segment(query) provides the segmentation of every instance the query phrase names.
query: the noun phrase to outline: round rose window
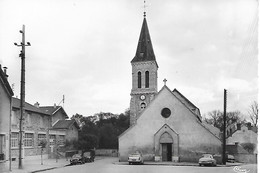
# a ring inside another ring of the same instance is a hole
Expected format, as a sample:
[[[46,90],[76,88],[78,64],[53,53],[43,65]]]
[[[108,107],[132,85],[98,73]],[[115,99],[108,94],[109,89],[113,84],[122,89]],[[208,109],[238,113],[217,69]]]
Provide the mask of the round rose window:
[[[163,108],[161,112],[161,114],[164,118],[168,118],[171,114],[171,110],[168,108]]]

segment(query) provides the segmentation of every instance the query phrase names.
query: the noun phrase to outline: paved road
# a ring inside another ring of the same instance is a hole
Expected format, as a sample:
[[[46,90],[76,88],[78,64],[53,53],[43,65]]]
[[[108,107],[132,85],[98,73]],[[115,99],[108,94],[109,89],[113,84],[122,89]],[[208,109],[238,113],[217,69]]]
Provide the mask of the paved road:
[[[155,165],[137,165],[119,164],[115,164],[115,162],[119,159],[115,158],[102,158],[104,159],[97,160],[93,163],[87,163],[83,165],[66,166],[66,167],[56,169],[43,172],[46,173],[236,173],[236,171],[234,171],[234,167],[210,167],[188,166],[177,166]],[[249,165],[244,165],[237,167],[237,173],[244,173],[246,172],[242,170],[244,170],[251,171],[248,173],[256,173],[257,168],[256,164],[251,164]]]

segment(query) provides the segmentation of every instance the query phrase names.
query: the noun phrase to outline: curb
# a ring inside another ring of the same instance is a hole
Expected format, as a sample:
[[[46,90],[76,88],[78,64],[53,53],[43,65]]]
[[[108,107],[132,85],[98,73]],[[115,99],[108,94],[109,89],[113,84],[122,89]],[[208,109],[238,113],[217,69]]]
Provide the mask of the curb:
[[[41,172],[54,169],[58,168],[60,167],[51,167],[53,168],[48,168],[40,170],[36,170],[29,173],[34,173]]]

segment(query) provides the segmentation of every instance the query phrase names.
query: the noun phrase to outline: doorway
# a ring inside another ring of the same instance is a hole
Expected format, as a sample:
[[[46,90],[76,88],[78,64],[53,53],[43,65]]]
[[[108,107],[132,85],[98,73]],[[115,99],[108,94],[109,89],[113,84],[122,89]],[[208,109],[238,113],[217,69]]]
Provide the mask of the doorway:
[[[0,135],[0,160],[4,160],[4,145],[5,147],[4,143],[5,145],[4,141],[5,143],[4,135]]]
[[[162,161],[172,161],[172,143],[162,143]]]

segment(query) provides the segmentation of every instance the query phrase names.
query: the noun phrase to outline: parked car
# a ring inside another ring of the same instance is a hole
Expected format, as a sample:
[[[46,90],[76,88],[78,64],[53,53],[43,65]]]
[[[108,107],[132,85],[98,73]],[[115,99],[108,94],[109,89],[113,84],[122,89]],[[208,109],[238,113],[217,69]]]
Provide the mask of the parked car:
[[[229,162],[234,163],[235,161],[235,159],[233,155],[227,154],[226,157],[226,161]]]
[[[70,160],[70,164],[72,165],[79,164],[84,164],[85,162],[83,157],[79,154],[74,154]]]
[[[216,166],[216,164],[217,166],[216,161],[211,154],[203,154],[203,155],[199,160],[199,166],[206,165]]]
[[[142,153],[140,151],[136,151],[133,153],[129,154],[128,159],[129,165],[132,164],[136,163],[140,164],[144,164],[144,161]]]
[[[83,157],[85,162],[94,162],[95,156],[95,151],[93,150],[89,150],[91,151],[87,151],[83,153]]]

